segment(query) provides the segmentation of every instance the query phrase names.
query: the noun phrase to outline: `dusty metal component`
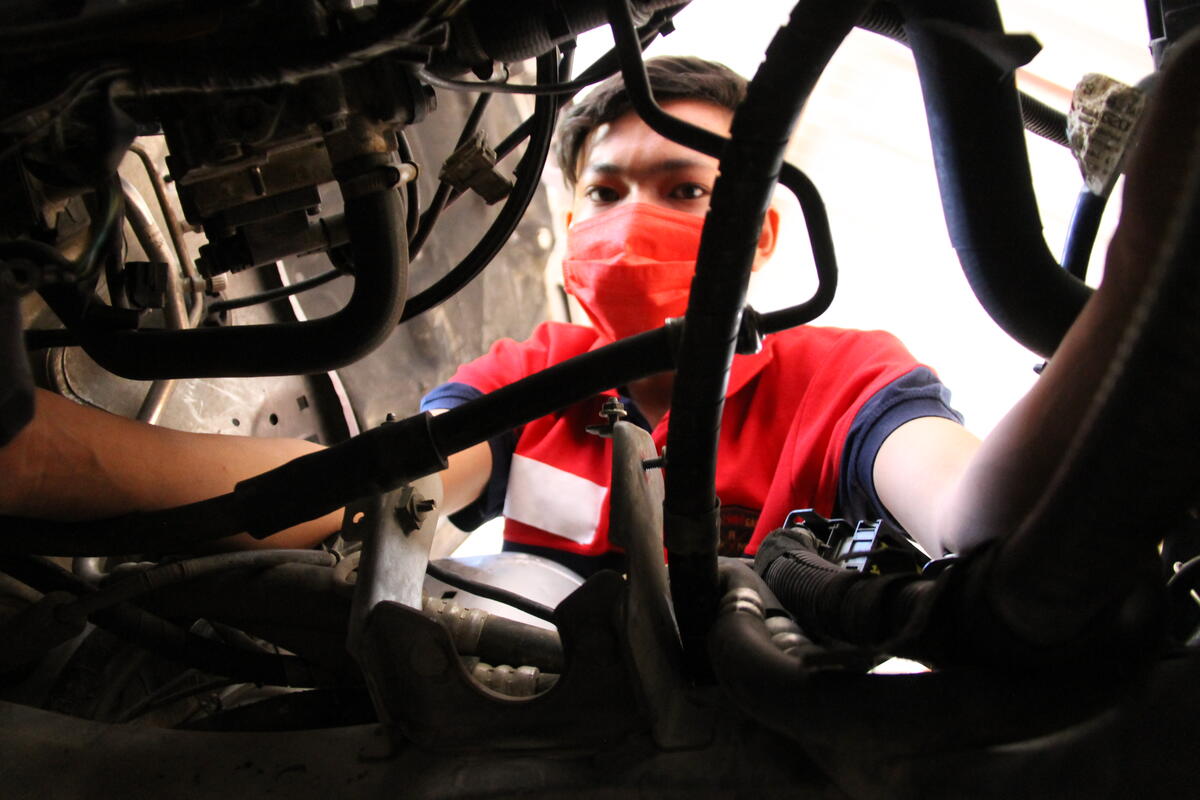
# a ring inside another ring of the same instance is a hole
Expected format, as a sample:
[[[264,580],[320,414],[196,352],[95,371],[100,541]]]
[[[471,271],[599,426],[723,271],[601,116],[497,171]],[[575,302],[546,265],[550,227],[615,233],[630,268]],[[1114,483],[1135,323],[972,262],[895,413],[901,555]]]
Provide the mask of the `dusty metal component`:
[[[337,165],[367,154],[387,154],[395,149],[394,124],[377,121],[362,115],[353,115],[347,121],[346,127],[325,137],[325,144],[332,164]]]
[[[622,402],[617,397],[611,397],[605,401],[598,415],[608,420],[605,423],[585,427],[588,432],[605,438],[611,438],[616,424],[628,415]]]
[[[477,193],[490,205],[505,198],[512,191],[514,184],[512,178],[500,172],[496,166],[497,154],[485,144],[484,134],[480,131],[453,152],[444,164],[439,175],[439,179],[448,183],[460,191],[473,190]]]
[[[613,470],[610,513],[610,538],[624,548],[628,556],[628,599],[624,627],[628,657],[650,719],[655,743],[666,748],[699,746],[711,740],[716,721],[711,708],[699,703],[683,673],[683,652],[670,600],[667,569],[663,559],[663,480],[661,471],[643,469],[643,462],[657,455],[651,435],[634,424],[618,420],[611,426]]]
[[[478,609],[464,608],[452,602],[425,595],[422,604],[422,611],[429,617],[436,620],[448,630],[457,650],[462,653],[477,653],[480,638],[484,625],[489,615],[484,611]]]
[[[121,178],[121,189],[125,202],[126,216],[141,246],[153,263],[165,265],[165,284],[163,288],[166,327],[171,330],[181,330],[191,327],[192,321],[186,309],[178,250],[174,253],[170,250],[145,201],[135,187],[127,179]],[[158,424],[164,409],[176,387],[176,381],[167,379],[153,382],[137,414],[139,420],[152,424]],[[164,205],[164,214],[169,210]]]
[[[472,677],[484,687],[509,697],[522,698],[532,697],[547,688],[546,683],[553,685],[552,681],[543,680],[544,675],[536,667],[528,666],[513,667],[506,665],[494,666],[476,661],[470,668]]]
[[[1070,110],[1067,116],[1069,141],[1088,189],[1098,196],[1107,196],[1119,175],[1124,158],[1133,137],[1146,97],[1144,92],[1101,74],[1089,73],[1083,77],[1073,92]]]
[[[395,518],[403,532],[407,535],[418,531],[422,526],[427,515],[437,507],[437,502],[433,499],[426,497],[411,487],[403,487],[397,499],[394,512]]]

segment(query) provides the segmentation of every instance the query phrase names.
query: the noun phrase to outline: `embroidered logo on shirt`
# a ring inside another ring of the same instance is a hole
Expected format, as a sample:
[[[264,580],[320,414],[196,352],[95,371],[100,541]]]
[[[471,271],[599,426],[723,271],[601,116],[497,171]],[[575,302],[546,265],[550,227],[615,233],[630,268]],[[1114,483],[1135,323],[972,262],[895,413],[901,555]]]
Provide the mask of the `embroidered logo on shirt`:
[[[719,554],[723,556],[741,556],[753,533],[761,511],[743,507],[722,505],[720,513],[720,527]]]

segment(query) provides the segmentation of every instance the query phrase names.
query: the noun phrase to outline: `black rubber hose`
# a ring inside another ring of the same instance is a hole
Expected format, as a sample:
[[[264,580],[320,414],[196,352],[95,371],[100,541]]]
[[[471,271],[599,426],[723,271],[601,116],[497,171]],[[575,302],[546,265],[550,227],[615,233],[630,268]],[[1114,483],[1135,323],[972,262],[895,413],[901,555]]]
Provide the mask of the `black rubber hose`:
[[[300,563],[333,566],[337,559],[330,553],[318,550],[257,550],[225,553],[171,562],[116,578],[95,591],[87,594],[74,603],[62,608],[58,612],[86,617],[102,610],[170,585],[190,581],[231,570],[250,568],[258,569],[285,563]]]
[[[55,347],[65,347],[78,346],[80,341],[78,334],[68,329],[32,329],[24,331],[24,343],[26,350],[34,350]]]
[[[410,298],[406,304],[399,322],[404,322],[442,303],[469,283],[492,261],[512,235],[537,191],[557,118],[558,104],[553,97],[538,97],[535,103],[535,126],[530,143],[517,168],[515,184],[504,206],[480,241],[459,263],[431,286]],[[538,83],[557,80],[559,67],[557,53],[552,51],[537,58]]]
[[[393,330],[402,313],[407,287],[408,266],[404,200],[399,192],[391,188],[348,199],[345,204],[345,218],[356,268],[354,288],[345,306],[334,314],[312,321],[226,327],[206,327],[175,331],[160,330],[108,331],[84,327],[79,329],[82,348],[104,368],[130,379],[148,379],[203,377],[241,377],[326,372],[358,360],[375,349]],[[44,293],[50,306],[72,327],[80,324],[74,311],[55,294]]]
[[[550,622],[554,622],[554,609],[510,591],[466,578],[442,567],[431,561],[426,565],[426,573],[437,580],[459,589],[496,602],[502,603],[536,618]]]
[[[1025,128],[1035,134],[1064,147],[1070,146],[1067,134],[1067,122],[1065,114],[1029,95],[1022,92],[1019,96],[1022,119]],[[886,37],[906,46],[910,45],[904,25],[905,19],[891,3],[877,2],[863,15],[858,24],[860,28]]]
[[[1082,281],[1086,279],[1090,259],[1100,224],[1107,202],[1107,196],[1097,195],[1085,187],[1080,193],[1071,219],[1063,249],[1062,266],[1069,274]]]
[[[438,450],[447,453],[455,453],[548,414],[569,404],[640,378],[671,370],[673,363],[673,343],[677,335],[669,325],[615,342],[558,364],[436,416],[429,422]]]
[[[1092,292],[1084,284],[1061,269],[1045,245],[1032,186],[1012,68],[996,63],[973,43],[972,36],[1003,34],[994,0],[903,0],[897,3],[907,19],[906,27],[920,78],[948,231],[972,290],[995,322],[1018,342],[1044,357],[1050,356]]]
[[[717,598],[717,501],[715,493],[716,453],[727,375],[733,357],[752,261],[766,210],[783,163],[782,157],[798,114],[829,58],[866,8],[867,2],[818,2],[801,2],[770,45],[764,61],[749,87],[747,97],[734,116],[730,140],[719,148],[721,175],[715,185],[696,263],[674,388],[667,448],[671,455],[666,475],[665,527],[673,601],[685,647],[694,669],[701,669],[703,636],[715,614]],[[608,0],[609,13],[631,102],[650,127],[663,135],[710,153],[720,137],[660,114],[651,97],[626,4],[621,0]]]
[[[861,772],[863,747],[880,763],[890,757],[918,754],[960,753],[966,748],[1029,739],[1043,733],[1061,729],[1102,709],[1119,689],[1111,677],[1083,670],[1071,673],[1069,684],[1019,672],[1003,674],[957,670],[915,675],[864,675],[838,670],[808,668],[800,658],[782,652],[773,642],[765,620],[745,603],[724,602],[707,641],[716,677],[734,704],[767,727],[801,743],[835,778]],[[843,742],[856,742],[858,747],[846,749]]]
[[[409,261],[413,259],[411,242],[418,229],[421,206],[420,183],[415,177],[405,183],[406,203],[406,213],[405,224],[406,234],[410,244],[410,252]],[[415,160],[411,146],[403,129],[398,129],[396,133],[397,153],[402,163],[415,164]]]
[[[66,522],[0,517],[0,553],[39,553],[51,555],[118,555],[139,552],[173,553],[190,549],[201,543],[248,531],[259,538],[338,509],[359,498],[388,491],[406,482],[446,468],[445,457],[597,393],[671,368],[677,332],[666,326],[585,353],[437,416],[421,414],[376,428],[329,448],[302,457],[239,484],[233,492],[175,508],[92,521]]]
[[[317,674],[309,664],[298,657],[247,652],[191,633],[129,603],[120,603],[95,613],[90,619],[95,625],[170,660],[240,681],[287,686],[316,686],[328,682],[328,677]],[[45,592],[70,592],[82,596],[96,592],[95,588],[49,560],[30,556],[0,555],[0,569],[26,584]]]
[[[779,180],[800,202],[806,226],[818,280],[817,288],[810,299],[798,305],[759,315],[758,323],[761,334],[769,334],[811,322],[826,311],[835,297],[838,283],[838,267],[832,234],[825,206],[817,188],[805,173],[785,162]]]
[[[286,298],[323,285],[347,273],[339,269],[332,269],[293,284],[281,286],[251,295],[210,303],[207,309],[209,313],[218,313],[229,310],[247,307]]]

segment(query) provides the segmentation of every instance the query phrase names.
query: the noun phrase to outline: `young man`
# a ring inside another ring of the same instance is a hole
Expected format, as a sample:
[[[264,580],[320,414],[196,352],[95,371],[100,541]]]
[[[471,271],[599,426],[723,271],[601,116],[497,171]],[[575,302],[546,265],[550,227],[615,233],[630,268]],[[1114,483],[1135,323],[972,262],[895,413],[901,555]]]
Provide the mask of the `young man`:
[[[894,517],[938,556],[944,548],[933,509],[950,489],[978,444],[947,404],[948,395],[929,368],[920,366],[892,336],[882,333],[805,327],[768,337],[761,354],[734,357],[721,438],[716,490],[722,501],[722,554],[749,552],[796,507],[857,518]],[[566,287],[587,312],[592,328],[546,322],[525,342],[502,341],[425,398],[423,409],[447,409],[592,348],[655,327],[685,311],[702,226],[718,170],[717,161],[657,135],[635,115],[619,77],[605,82],[567,112],[559,131],[559,163],[573,192],[563,269]],[[597,396],[465,453],[446,475],[447,486],[480,486],[479,497],[451,519],[468,530],[501,513],[505,516],[505,548],[549,556],[585,574],[617,562],[606,535],[610,442],[584,432],[596,420],[605,398]],[[723,66],[695,58],[668,57],[649,61],[646,68],[656,97],[668,112],[708,130],[728,135],[734,111],[745,95],[747,81]],[[659,449],[665,444],[673,373],[634,382],[619,391],[633,421],[650,430]],[[753,268],[758,269],[774,250],[780,217],[772,208],[764,221]]]

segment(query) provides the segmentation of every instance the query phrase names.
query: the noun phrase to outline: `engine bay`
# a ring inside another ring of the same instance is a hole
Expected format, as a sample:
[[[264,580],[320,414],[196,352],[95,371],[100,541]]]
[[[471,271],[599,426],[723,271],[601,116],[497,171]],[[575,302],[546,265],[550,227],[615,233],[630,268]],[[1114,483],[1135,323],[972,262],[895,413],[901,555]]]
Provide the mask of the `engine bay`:
[[[1176,796],[1193,786],[1200,565],[1194,457],[1200,370],[1192,337],[1200,293],[1200,141],[1178,137],[1200,107],[1195,1],[1147,0],[1148,42],[1158,71],[1134,88],[1088,76],[1068,114],[1018,91],[1013,75],[1040,47],[1032,36],[1005,32],[994,0],[799,1],[767,50],[727,138],[664,112],[647,83],[642,50],[671,31],[680,0],[250,0],[14,3],[3,26],[0,140],[0,448],[29,424],[39,390],[165,428],[303,440],[324,446],[201,501],[87,520],[0,516],[0,776],[14,797],[398,794],[415,797],[947,797]],[[1127,196],[1121,224],[1139,226],[1152,279],[1128,292],[1128,320],[1067,449],[1012,531],[990,532],[965,554],[934,559],[863,522],[796,512],[784,523],[797,546],[768,570],[718,556],[712,524],[717,437],[725,373],[736,353],[756,353],[766,337],[820,319],[838,291],[837,245],[817,184],[784,157],[788,139],[827,62],[856,27],[909,47],[918,69],[947,229],[972,292],[1005,334],[1050,362],[1095,292],[1085,281],[1100,216],[1122,170],[1179,175],[1180,191]],[[409,413],[451,370],[502,337],[524,338],[561,298],[546,288],[556,229],[542,179],[559,113],[581,89],[620,73],[639,117],[661,136],[721,160],[686,316],[580,355],[439,414]],[[534,555],[449,556],[438,473],[452,456],[578,401],[663,371],[675,371],[668,469],[648,433],[613,412],[592,431],[612,440],[611,526],[624,566],[584,578]],[[811,298],[762,313],[745,304],[755,238],[776,185],[798,200],[817,278]],[[1026,131],[1073,151],[1088,175],[1061,258],[1046,247],[1029,173]],[[213,552],[213,542],[241,533],[257,539],[334,512],[342,528],[318,548]],[[608,25],[615,47],[583,70],[574,65],[575,37]],[[891,656],[920,663],[913,675],[878,671]]]

